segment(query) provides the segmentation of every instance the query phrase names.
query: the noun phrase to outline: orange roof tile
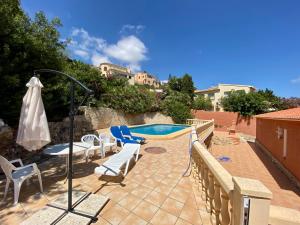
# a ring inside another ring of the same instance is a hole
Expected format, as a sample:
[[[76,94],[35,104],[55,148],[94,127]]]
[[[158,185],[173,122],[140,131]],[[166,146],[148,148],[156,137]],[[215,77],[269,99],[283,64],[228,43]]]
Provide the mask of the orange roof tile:
[[[300,120],[300,107],[296,107],[298,108],[293,108],[279,111],[262,114],[256,116],[257,118],[274,119],[291,120]]]

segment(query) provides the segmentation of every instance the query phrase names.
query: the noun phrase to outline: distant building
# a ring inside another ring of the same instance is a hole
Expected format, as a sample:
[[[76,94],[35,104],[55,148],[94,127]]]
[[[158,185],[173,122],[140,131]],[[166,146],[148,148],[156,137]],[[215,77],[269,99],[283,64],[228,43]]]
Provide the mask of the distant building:
[[[161,85],[165,85],[168,84],[169,81],[167,80],[163,80],[159,83],[161,83]]]
[[[129,68],[124,67],[117,65],[109,63],[101,63],[99,67],[103,76],[104,76],[107,78],[118,76],[120,77],[124,77],[128,79],[129,84],[133,85],[134,83],[134,74],[132,74]]]
[[[300,188],[300,166],[299,161],[300,125],[300,108],[294,108],[290,109],[284,110],[262,114],[256,116],[256,144],[269,155],[276,164],[279,165],[286,174],[297,182]]]
[[[252,92],[255,91],[255,87],[248,85],[227,84],[218,84],[218,85],[207,89],[201,90],[196,90],[194,93],[197,95],[202,95],[207,98],[209,98],[212,102],[214,111],[224,111],[220,103],[222,98],[228,96],[228,94],[232,92],[233,91],[243,91],[246,93]]]
[[[142,84],[146,85],[146,84],[155,88],[159,88],[160,86],[160,82],[155,76],[150,74],[146,72],[140,72],[135,75],[135,83],[138,84]]]

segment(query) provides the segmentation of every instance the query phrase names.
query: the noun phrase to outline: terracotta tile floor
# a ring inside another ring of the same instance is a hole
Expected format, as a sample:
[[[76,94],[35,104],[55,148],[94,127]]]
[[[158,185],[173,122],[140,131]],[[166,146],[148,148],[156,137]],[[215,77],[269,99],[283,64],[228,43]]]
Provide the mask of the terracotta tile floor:
[[[142,225],[146,224],[189,225],[210,224],[209,219],[209,215],[205,210],[205,205],[201,198],[200,194],[189,177],[182,177],[182,173],[185,171],[188,160],[188,136],[186,135],[173,140],[165,141],[150,141],[146,144],[142,146],[141,156],[137,163],[132,166],[127,176],[123,180],[104,177],[100,179],[93,173],[95,167],[105,160],[94,157],[88,164],[81,158],[75,160],[74,167],[75,173],[73,183],[74,188],[99,194],[108,196],[110,200],[99,215],[99,218],[96,224],[101,224]],[[0,203],[0,224],[18,224],[32,214],[59,195],[67,190],[67,183],[64,183],[64,177],[55,177],[54,175],[58,173],[62,173],[64,168],[64,159],[54,158],[40,165],[38,165],[42,172],[44,191],[43,195],[39,193],[37,179],[33,179],[33,183],[28,187],[25,183],[22,187],[20,197],[20,203],[16,207],[12,206],[12,200],[13,192],[11,187],[6,203]],[[146,151],[151,147],[160,147],[166,150],[156,152]],[[0,200],[3,196],[4,186],[4,182],[0,180]],[[158,152],[162,152],[159,154],[154,154]]]
[[[219,132],[215,131],[214,135],[222,139],[229,139],[232,144],[214,145],[212,147],[212,153],[215,157],[224,156],[228,156],[231,160],[228,162],[220,162],[233,176],[240,176],[259,180],[273,192],[272,204],[295,209],[300,210],[300,192],[289,180],[271,161],[261,150],[257,149],[254,143],[251,143],[240,141],[238,135],[231,135],[229,136],[227,132]]]

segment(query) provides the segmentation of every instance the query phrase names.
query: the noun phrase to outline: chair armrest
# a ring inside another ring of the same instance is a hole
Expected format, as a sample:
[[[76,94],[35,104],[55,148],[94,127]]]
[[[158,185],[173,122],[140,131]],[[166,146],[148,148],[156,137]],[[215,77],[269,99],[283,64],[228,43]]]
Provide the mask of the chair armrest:
[[[111,138],[115,144],[116,142],[117,144],[117,138],[113,137],[112,135]]]
[[[13,163],[18,162],[21,166],[22,168],[24,165],[21,159],[14,159],[16,160],[12,160],[8,162]]]
[[[129,135],[123,135],[123,137],[127,138],[131,140],[132,140],[131,136]]]
[[[34,171],[39,171],[39,170],[36,163],[31,163],[33,164],[29,164],[21,167],[17,167],[15,170],[15,171],[29,167],[33,167]]]

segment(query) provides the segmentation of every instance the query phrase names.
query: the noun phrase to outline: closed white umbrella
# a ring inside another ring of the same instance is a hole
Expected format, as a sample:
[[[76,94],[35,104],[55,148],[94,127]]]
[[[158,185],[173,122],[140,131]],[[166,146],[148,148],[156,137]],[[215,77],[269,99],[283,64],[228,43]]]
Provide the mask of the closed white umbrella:
[[[19,124],[17,139],[17,144],[21,145],[26,149],[30,151],[37,150],[48,144],[51,140],[48,125],[47,119],[41,95],[41,89],[43,86],[39,79],[36,77],[32,77],[26,85],[28,89],[25,96],[24,95]]]

